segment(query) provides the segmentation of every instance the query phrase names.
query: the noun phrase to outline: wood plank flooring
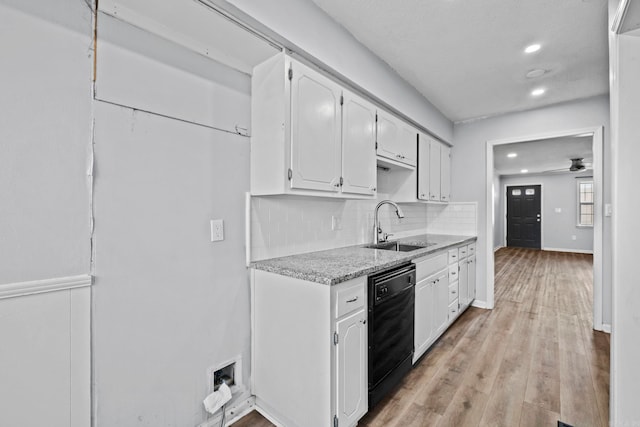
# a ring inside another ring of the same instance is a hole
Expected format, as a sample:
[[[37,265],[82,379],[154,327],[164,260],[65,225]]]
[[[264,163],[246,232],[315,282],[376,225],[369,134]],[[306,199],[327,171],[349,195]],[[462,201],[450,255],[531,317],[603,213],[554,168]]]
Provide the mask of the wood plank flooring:
[[[607,426],[609,417],[609,334],[592,331],[592,255],[552,252],[514,248],[504,248],[495,253],[495,309],[490,311],[471,307],[467,310],[416,365],[400,386],[361,420],[359,425],[372,427],[485,426],[556,427],[558,419],[575,427]],[[234,425],[238,427],[269,427],[273,425],[256,412],[252,412]]]

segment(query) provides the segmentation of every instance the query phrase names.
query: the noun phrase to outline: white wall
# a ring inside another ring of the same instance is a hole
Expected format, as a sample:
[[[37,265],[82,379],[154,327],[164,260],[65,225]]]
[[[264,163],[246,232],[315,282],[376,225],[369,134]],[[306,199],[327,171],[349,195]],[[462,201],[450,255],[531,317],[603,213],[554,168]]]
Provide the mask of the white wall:
[[[230,406],[249,396],[250,328],[249,284],[245,264],[244,196],[249,187],[249,139],[203,125],[95,101],[95,278],[93,308],[94,396],[96,426],[109,427],[139,425],[194,426],[208,418],[201,402],[209,392],[208,370],[238,356],[242,358],[242,383]],[[129,78],[122,68],[133,74],[147,69],[150,84],[163,85],[165,107],[159,98],[147,107],[180,113],[181,100],[181,88],[190,87],[194,105],[211,105],[210,112],[227,106],[229,111],[240,111],[239,121],[250,115],[250,77],[217,64],[210,64],[216,74],[209,80],[125,48],[111,45],[107,56],[98,56],[100,70],[112,70],[120,79],[103,86],[101,96],[108,100],[116,97],[107,88],[135,95],[136,79]],[[223,219],[225,240],[214,243],[210,241],[209,219]],[[235,81],[234,86],[220,91],[220,81]],[[130,103],[145,102],[132,96]],[[149,49],[156,52],[161,46],[153,45]]]
[[[347,31],[332,19],[310,0],[281,0],[275,1],[230,0],[213,2],[232,5],[305,51],[337,72],[431,131],[445,141],[452,142],[452,123],[437,109],[385,63],[359,42]]]
[[[509,176],[500,178],[499,194],[499,205],[495,213],[496,219],[494,233],[499,238],[494,242],[494,246],[504,246],[505,236],[505,226],[506,186],[529,185],[542,185],[541,213],[542,221],[542,249],[584,252],[593,252],[594,231],[592,227],[577,227],[577,176],[585,176],[585,174],[577,175],[573,174],[535,175],[523,176]],[[558,207],[562,212],[555,212]],[[572,236],[576,236],[576,240],[572,240]]]
[[[90,164],[91,130],[92,22],[90,8],[81,0],[41,1],[0,0],[0,34],[2,58],[0,86],[0,412],[0,426],[40,425],[83,427],[90,424],[89,311],[90,288],[64,289],[81,277],[85,287],[90,284],[90,182],[88,174]],[[28,295],[36,289],[41,293]],[[57,290],[43,292],[47,288]]]
[[[92,48],[91,10],[81,0],[64,0],[55,7],[44,1],[31,2],[7,1],[0,2],[0,38],[4,40],[2,50],[2,77],[0,87],[2,99],[0,119],[0,258],[0,284],[87,274],[90,266],[90,181],[87,173],[90,165]],[[38,14],[47,15],[51,11],[50,19],[44,20]]]
[[[452,193],[456,200],[478,201],[478,224],[486,224],[485,170],[486,141],[519,137],[549,132],[604,126],[604,188],[603,203],[611,203],[611,180],[609,128],[609,105],[607,96],[601,96],[528,111],[512,113],[487,119],[458,123],[454,127],[454,146],[452,150]],[[603,323],[610,323],[611,315],[611,229],[610,218],[604,218],[603,285]],[[477,257],[478,278],[485,278],[486,272],[487,254],[478,250]],[[486,233],[483,226],[478,229],[478,245],[482,248],[486,247]],[[482,279],[478,283],[478,298],[483,301],[486,297],[486,285]]]
[[[638,139],[640,128],[640,37],[610,34],[610,62],[612,73],[611,88],[612,147],[613,155],[614,203],[613,210],[613,277],[614,281],[613,306],[611,377],[611,410],[613,426],[625,426],[640,425],[640,406],[637,399],[640,394],[640,368],[638,362],[640,358],[640,318],[637,313],[640,300],[640,289],[638,280],[636,251],[640,229],[637,213],[640,209],[640,199],[636,197],[638,178],[637,160],[640,155],[640,146]],[[618,1],[612,0],[610,4],[610,21],[614,16]]]

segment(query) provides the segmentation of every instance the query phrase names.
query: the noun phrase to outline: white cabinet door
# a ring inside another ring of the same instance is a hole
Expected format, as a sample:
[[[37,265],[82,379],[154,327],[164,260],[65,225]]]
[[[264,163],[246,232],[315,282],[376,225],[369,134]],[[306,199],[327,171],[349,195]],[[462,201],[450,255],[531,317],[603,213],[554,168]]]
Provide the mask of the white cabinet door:
[[[444,202],[450,202],[450,160],[451,148],[442,144],[441,149],[441,171],[440,200]]]
[[[418,169],[418,192],[417,196],[419,200],[429,200],[430,188],[429,189],[430,153],[430,138],[420,132],[419,136],[418,147],[418,161],[417,165]]]
[[[448,324],[449,289],[448,270],[445,270],[439,273],[435,281],[434,289],[435,299],[435,306],[433,311],[434,315],[434,327],[438,336],[447,328]]]
[[[474,255],[473,257],[469,257],[468,262],[468,281],[467,279],[468,287],[468,303],[471,303],[476,297],[476,259]]]
[[[460,269],[459,274],[459,302],[461,307],[467,307],[469,299],[468,274],[468,259],[463,259],[459,264]]]
[[[342,192],[346,193],[370,195],[375,194],[377,173],[376,169],[375,128],[375,120],[376,110],[373,105],[361,98],[347,91],[344,91],[342,126],[342,175],[343,179]]]
[[[412,166],[416,166],[417,162],[417,130],[405,122],[401,122],[400,127],[400,137],[398,142],[399,150],[398,150],[401,157],[401,161]]]
[[[441,149],[441,143],[435,140],[431,140],[430,144],[429,167],[429,201],[440,201],[441,199]]]
[[[415,300],[414,353],[414,363],[427,349],[435,334],[434,323],[435,318],[434,313],[434,300],[435,280],[430,278],[426,278],[416,284],[415,291]]]
[[[417,131],[409,125],[393,116],[383,111],[378,111],[377,132],[377,154],[384,157],[414,166],[416,165],[417,157]]]
[[[362,309],[338,321],[336,325],[336,331],[338,335],[338,342],[336,351],[337,363],[337,387],[336,394],[339,425],[345,426],[354,425],[366,412],[368,408],[367,383],[368,379],[366,348],[367,331],[365,311]]]
[[[291,121],[292,125],[291,134],[291,188],[338,192],[339,188],[341,170],[341,110],[340,106],[341,88],[337,84],[315,71],[295,61],[292,66],[291,101]]]

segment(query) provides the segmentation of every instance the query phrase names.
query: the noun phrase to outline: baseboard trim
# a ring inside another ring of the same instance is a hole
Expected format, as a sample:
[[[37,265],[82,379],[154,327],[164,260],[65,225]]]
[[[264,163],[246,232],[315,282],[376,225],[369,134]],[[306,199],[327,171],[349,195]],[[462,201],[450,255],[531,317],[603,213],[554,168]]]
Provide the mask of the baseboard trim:
[[[229,426],[237,422],[246,415],[255,410],[255,396],[250,396],[239,400],[234,406],[226,409],[226,415],[225,426]],[[219,411],[214,415],[196,427],[219,427],[222,419],[222,412]]]
[[[611,333],[611,325],[609,324],[602,324],[602,331],[606,333]]]
[[[550,248],[546,247],[541,249],[544,251],[550,251],[559,252],[574,253],[589,254],[593,254],[593,250],[586,250],[574,249],[554,248]]]
[[[486,309],[487,309],[487,305],[485,301],[474,300],[471,305],[472,306],[477,308]]]
[[[505,246],[497,246],[495,247],[494,248],[494,253],[498,251],[500,249],[504,247]]]
[[[0,299],[13,298],[23,296],[57,291],[77,288],[91,286],[92,282],[92,276],[88,275],[73,276],[45,279],[32,281],[18,282],[0,285]]]

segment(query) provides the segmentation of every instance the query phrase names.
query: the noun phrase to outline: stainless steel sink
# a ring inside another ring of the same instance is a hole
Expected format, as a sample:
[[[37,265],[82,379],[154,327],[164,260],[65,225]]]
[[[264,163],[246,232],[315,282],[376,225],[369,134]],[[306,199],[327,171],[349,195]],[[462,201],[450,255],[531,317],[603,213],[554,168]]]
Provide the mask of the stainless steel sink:
[[[426,245],[417,245],[405,244],[397,242],[387,242],[366,246],[366,248],[394,251],[404,252],[408,252],[420,249],[434,245],[436,243],[429,243]]]

